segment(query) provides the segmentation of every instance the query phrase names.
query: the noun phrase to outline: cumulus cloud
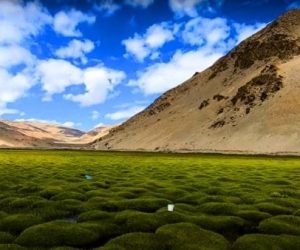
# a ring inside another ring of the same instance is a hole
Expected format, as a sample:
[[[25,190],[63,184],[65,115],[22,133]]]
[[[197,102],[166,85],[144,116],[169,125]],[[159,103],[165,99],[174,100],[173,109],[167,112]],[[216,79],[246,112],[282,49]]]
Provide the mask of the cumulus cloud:
[[[107,16],[109,16],[113,14],[122,7],[113,0],[102,0],[95,4],[94,6],[96,10],[104,12]]]
[[[151,26],[147,29],[146,33],[142,35],[136,34],[132,37],[122,41],[122,43],[125,47],[127,54],[134,56],[137,60],[141,62],[147,57],[152,55],[153,60],[158,56],[153,57],[153,55],[157,54],[157,49],[161,47],[166,43],[174,39],[173,30],[167,23],[161,23],[159,24],[155,24]]]
[[[137,87],[143,91],[146,95],[153,94],[161,93],[171,88],[176,86],[189,78],[195,71],[199,71],[203,70],[209,66],[224,54],[217,52],[209,48],[203,48],[198,50],[186,52],[179,50],[173,56],[170,61],[162,63],[157,63],[148,67],[143,71],[139,72],[137,79],[129,81],[129,85]]]
[[[195,71],[201,71],[212,65],[216,60],[222,56],[236,44],[264,27],[266,24],[259,23],[252,25],[239,24],[235,23],[231,23],[227,20],[222,18],[210,18],[196,17],[191,19],[186,23],[180,26],[181,27],[176,33],[177,36],[181,37],[183,42],[196,47],[195,49],[190,49],[189,51],[177,50],[170,60],[163,62],[155,63],[138,72],[136,78],[129,81],[128,85],[137,88],[147,95],[161,93],[171,88],[176,86],[191,77]]]
[[[81,84],[83,75],[82,71],[78,68],[67,61],[63,60],[53,59],[48,60],[40,61],[37,67],[37,71],[36,73],[42,85],[43,90],[46,92],[46,95],[43,99],[47,101],[51,100],[52,95],[59,93],[63,93],[68,86]]]
[[[8,69],[14,66],[21,65],[26,65],[28,66],[33,65],[36,59],[35,57],[29,50],[22,47],[18,45],[0,45],[0,67],[2,67]]]
[[[184,29],[182,33],[183,40],[187,43],[193,45],[199,45],[197,46],[208,44],[211,46],[213,46],[221,41],[226,39],[230,34],[230,28],[228,24],[226,19],[222,18],[208,18],[198,17],[192,19],[186,23]]]
[[[67,87],[75,85],[83,85],[85,88],[85,92],[77,95],[71,94],[64,94],[65,99],[80,103],[83,106],[89,106],[101,103],[105,101],[113,91],[115,86],[119,84],[125,77],[125,73],[121,71],[111,69],[101,65],[84,69],[82,69],[74,65],[67,61],[59,59],[48,59],[40,62],[37,67],[37,76],[42,85],[43,89],[46,93],[44,100],[51,100],[51,97],[55,94],[64,93]]]
[[[126,0],[125,3],[131,6],[135,7],[139,7],[146,8],[150,5],[154,3],[154,0]]]
[[[68,11],[67,12],[63,11],[58,12],[54,17],[53,26],[54,30],[58,33],[68,37],[78,37],[82,36],[82,33],[78,30],[77,26],[81,23],[93,24],[96,20],[95,16],[91,15],[84,14],[83,12],[73,9],[72,9]]]
[[[171,10],[179,16],[187,15],[191,17],[195,17],[198,15],[197,8],[198,5],[204,1],[202,0],[169,0],[169,3]]]
[[[75,40],[70,41],[68,45],[66,47],[62,47],[57,50],[56,49],[55,55],[61,58],[65,58],[80,59],[83,64],[84,62],[84,65],[87,61],[86,54],[91,52],[95,47],[94,43],[90,40],[84,40],[82,41],[74,39]]]
[[[97,104],[102,103],[107,99],[109,95],[114,89],[114,87],[123,81],[125,77],[125,73],[121,71],[114,70],[103,66],[92,67],[88,68],[83,71],[83,82],[85,86],[85,93],[76,95],[70,94],[66,94],[65,97],[67,99],[75,102],[79,102],[83,106],[89,106]]]
[[[18,111],[10,109],[7,108],[6,105],[15,101],[21,97],[25,96],[24,95],[32,86],[34,84],[26,74],[25,72],[14,74],[9,73],[8,71],[2,68],[0,68],[0,84],[0,97],[0,113],[1,115],[5,113],[17,113]]]
[[[13,0],[2,0],[0,3],[0,44],[6,44],[19,43],[30,37],[38,35],[46,24],[51,24],[53,18],[48,13],[46,9],[41,6],[37,1],[25,3],[23,1]]]
[[[132,106],[124,109],[118,110],[118,111],[106,114],[105,117],[108,119],[116,121],[123,120],[127,119],[140,112],[145,109],[145,106]]]

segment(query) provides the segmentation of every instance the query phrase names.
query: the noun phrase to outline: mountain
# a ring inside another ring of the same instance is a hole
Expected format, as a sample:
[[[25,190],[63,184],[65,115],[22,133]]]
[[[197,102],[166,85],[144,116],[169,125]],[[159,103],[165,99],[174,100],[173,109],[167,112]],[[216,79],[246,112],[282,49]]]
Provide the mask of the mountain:
[[[90,147],[103,150],[138,150],[163,151],[230,152],[269,153],[300,152],[300,18],[300,9],[288,12],[256,34],[244,41],[208,69],[200,73],[196,72],[191,78],[177,87],[166,92],[147,108],[121,125],[111,130],[109,134],[96,140]]]
[[[65,127],[57,124],[50,124],[42,122],[30,121],[6,121],[2,120],[4,121],[0,121],[0,147],[14,148],[15,147],[28,147],[51,148],[78,148],[83,147],[84,144],[91,142],[105,134],[110,130],[111,126],[105,127],[105,126],[95,129],[91,132],[86,133],[81,131],[77,129]]]

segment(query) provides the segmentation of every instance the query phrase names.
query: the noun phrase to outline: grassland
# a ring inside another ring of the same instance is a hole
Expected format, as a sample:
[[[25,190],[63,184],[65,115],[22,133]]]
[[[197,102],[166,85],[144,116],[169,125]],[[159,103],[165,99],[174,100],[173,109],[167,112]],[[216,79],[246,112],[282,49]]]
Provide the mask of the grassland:
[[[129,249],[136,250],[163,250],[230,249],[239,250],[300,249],[300,158],[197,155],[86,152],[68,151],[8,151],[0,151],[0,249],[54,249],[59,250],[80,249],[115,250]],[[174,212],[167,212],[167,204],[175,204]]]

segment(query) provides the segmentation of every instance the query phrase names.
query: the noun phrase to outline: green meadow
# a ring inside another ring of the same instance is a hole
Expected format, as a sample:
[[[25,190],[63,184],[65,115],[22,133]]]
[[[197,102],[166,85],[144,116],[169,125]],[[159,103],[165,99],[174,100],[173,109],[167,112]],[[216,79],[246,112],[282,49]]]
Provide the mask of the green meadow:
[[[0,154],[0,249],[18,250],[27,249],[52,249],[61,250],[84,249],[107,250],[195,250],[200,249],[211,250],[226,249],[241,250],[300,249],[300,159],[292,157],[234,156],[186,154],[171,154],[59,151],[2,150]],[[175,208],[173,212],[167,210],[168,204],[174,204]]]

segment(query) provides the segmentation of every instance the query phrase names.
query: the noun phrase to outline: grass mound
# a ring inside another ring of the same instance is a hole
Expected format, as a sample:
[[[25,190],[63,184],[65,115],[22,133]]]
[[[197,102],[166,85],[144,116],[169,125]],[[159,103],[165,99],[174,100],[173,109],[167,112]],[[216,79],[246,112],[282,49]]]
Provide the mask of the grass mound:
[[[0,244],[0,249],[7,250],[25,250],[27,249],[23,247],[16,244]]]
[[[5,232],[0,232],[0,244],[5,244],[12,243],[14,241],[15,237],[9,233]]]
[[[232,203],[216,202],[209,202],[200,206],[201,211],[208,214],[221,215],[233,215],[237,213],[238,209],[237,205]]]
[[[288,215],[280,215],[282,216],[277,216],[264,220],[259,224],[259,228],[263,233],[272,234],[285,234],[296,235],[300,235],[300,217],[296,216]]]
[[[269,250],[274,249],[278,250],[299,249],[300,249],[300,237],[294,236],[284,235],[276,236],[272,235],[256,234],[248,234],[250,235],[245,235],[239,238],[233,245],[232,249],[235,250]]]
[[[132,250],[136,249],[143,250],[156,250],[158,249],[163,250],[167,250],[167,249],[164,245],[164,239],[154,234],[150,233],[128,233],[114,239],[110,241],[103,247],[96,249],[99,250],[127,250],[132,249]]]
[[[41,218],[33,215],[27,214],[18,214],[14,215],[10,215],[4,218],[0,221],[0,230],[13,233],[14,234],[18,234],[24,230],[25,229],[34,225],[39,224],[43,222]]]
[[[223,236],[213,232],[202,229],[194,224],[186,223],[180,223],[176,224],[166,225],[161,227],[156,231],[156,235],[162,236],[166,239],[165,244],[167,247],[167,249],[182,250],[188,249],[193,250],[208,250],[206,249],[215,250],[222,250],[229,249],[229,244]]]
[[[70,246],[79,247],[86,246],[92,244],[97,241],[98,237],[97,233],[94,232],[83,227],[78,224],[71,224],[66,222],[60,221],[51,222],[30,227],[20,234],[20,236],[16,239],[16,243],[23,246],[30,247],[46,247],[65,246],[63,245]]]

